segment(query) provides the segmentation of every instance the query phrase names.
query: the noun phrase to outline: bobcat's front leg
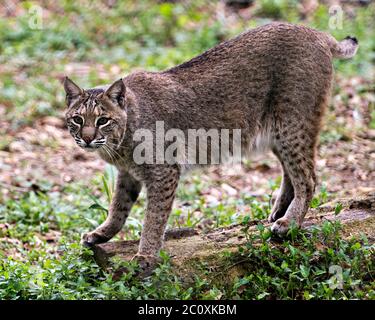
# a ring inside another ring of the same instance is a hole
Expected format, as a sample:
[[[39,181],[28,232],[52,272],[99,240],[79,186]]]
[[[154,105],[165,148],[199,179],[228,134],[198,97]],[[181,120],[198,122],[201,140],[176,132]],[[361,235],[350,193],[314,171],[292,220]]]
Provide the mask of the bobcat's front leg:
[[[159,167],[147,184],[147,207],[138,253],[134,258],[138,261],[142,269],[149,270],[153,268],[157,261],[157,255],[162,246],[163,242],[164,234],[169,216],[171,211],[179,178],[179,168],[169,167]]]
[[[126,220],[133,204],[137,199],[141,189],[141,184],[126,172],[119,172],[117,178],[116,186],[114,195],[109,209],[109,213],[105,221],[97,228],[94,231],[86,233],[82,235],[81,243],[86,246],[92,246],[101,243],[106,242],[116,235],[120,231]]]

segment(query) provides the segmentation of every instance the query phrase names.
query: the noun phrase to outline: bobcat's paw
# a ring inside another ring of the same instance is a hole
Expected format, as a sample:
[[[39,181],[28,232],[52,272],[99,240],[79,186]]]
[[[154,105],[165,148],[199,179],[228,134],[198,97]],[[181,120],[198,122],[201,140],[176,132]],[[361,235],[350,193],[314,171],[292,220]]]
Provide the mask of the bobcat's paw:
[[[286,210],[282,211],[284,210],[279,209],[277,210],[273,210],[271,214],[268,217],[268,222],[270,222],[271,223],[276,221],[281,218],[285,215]]]
[[[152,272],[155,268],[160,260],[161,259],[156,256],[152,255],[143,255],[139,253],[137,253],[132,259],[132,261],[137,261],[141,270],[140,271],[139,276],[142,277],[146,277],[152,274]]]
[[[271,231],[276,234],[281,235],[285,235],[288,231],[293,223],[294,223],[295,226],[295,220],[287,219],[289,218],[282,217],[275,221],[271,227]]]
[[[92,247],[97,244],[104,243],[111,239],[103,235],[96,231],[91,231],[93,232],[84,233],[81,237],[81,244],[87,247]]]

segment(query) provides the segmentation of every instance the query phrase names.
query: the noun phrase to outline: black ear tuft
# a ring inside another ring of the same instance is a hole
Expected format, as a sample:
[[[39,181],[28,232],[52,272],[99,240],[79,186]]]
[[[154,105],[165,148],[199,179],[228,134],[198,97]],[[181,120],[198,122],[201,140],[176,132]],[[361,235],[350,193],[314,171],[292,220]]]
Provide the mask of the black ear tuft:
[[[126,89],[125,84],[124,84],[122,79],[120,79],[115,82],[106,90],[105,95],[110,98],[113,102],[117,103],[120,107],[123,107],[125,102],[125,95]]]
[[[63,83],[66,94],[66,99],[68,107],[69,106],[73,100],[74,100],[82,94],[83,94],[83,90],[70,79],[67,77],[66,76]]]

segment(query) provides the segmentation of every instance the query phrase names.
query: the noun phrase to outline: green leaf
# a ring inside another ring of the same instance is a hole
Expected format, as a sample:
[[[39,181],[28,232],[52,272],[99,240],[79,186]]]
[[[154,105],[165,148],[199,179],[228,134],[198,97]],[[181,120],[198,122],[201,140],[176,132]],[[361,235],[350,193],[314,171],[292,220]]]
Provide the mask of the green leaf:
[[[110,189],[109,189],[106,177],[103,174],[102,178],[103,186],[109,203],[110,203],[112,199],[112,195]]]
[[[304,265],[300,265],[299,269],[300,268],[301,275],[305,278],[307,278],[308,277],[310,272],[310,268]]]
[[[102,210],[107,212],[109,210],[103,207],[103,206],[98,203],[96,203],[92,204],[89,208],[90,209],[97,209]]]
[[[334,214],[337,215],[340,213],[343,207],[344,206],[340,203],[337,203],[335,207]]]
[[[355,244],[350,247],[354,250],[359,250],[361,248],[361,244],[358,242],[355,243]]]
[[[258,295],[257,296],[258,301],[259,300],[265,298],[265,297],[270,295],[270,293],[266,292],[264,292]]]

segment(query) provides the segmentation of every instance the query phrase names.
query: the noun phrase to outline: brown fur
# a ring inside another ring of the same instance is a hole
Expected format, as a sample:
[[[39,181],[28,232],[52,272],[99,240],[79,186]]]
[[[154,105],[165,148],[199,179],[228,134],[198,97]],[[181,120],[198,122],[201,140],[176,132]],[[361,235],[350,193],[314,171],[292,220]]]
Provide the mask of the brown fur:
[[[155,130],[155,121],[164,121],[166,130],[176,127],[186,133],[188,129],[242,129],[242,150],[247,151],[253,148],[258,138],[263,136],[266,146],[273,151],[282,164],[283,176],[282,187],[268,220],[273,221],[272,231],[285,234],[292,222],[300,226],[308,209],[315,187],[314,158],[321,121],[330,93],[332,77],[332,60],[334,56],[345,58],[353,56],[357,48],[356,40],[351,38],[338,42],[331,36],[306,27],[282,23],[274,23],[248,31],[219,45],[183,64],[162,72],[137,72],[115,83],[109,88],[82,90],[69,79],[65,81],[68,102],[67,121],[73,135],[79,139],[82,129],[70,123],[73,116],[78,114],[86,119],[84,126],[95,128],[94,121],[98,116],[105,116],[111,119],[111,130],[102,133],[101,128],[91,129],[91,136],[107,137],[106,146],[98,149],[101,157],[118,168],[119,173],[116,191],[107,220],[95,230],[83,235],[83,243],[93,245],[110,239],[121,229],[143,184],[147,190],[147,209],[137,258],[146,264],[153,261],[162,244],[163,235],[172,206],[182,168],[179,164],[139,165],[134,163],[132,155],[136,144],[133,140],[133,133],[140,128]]]

